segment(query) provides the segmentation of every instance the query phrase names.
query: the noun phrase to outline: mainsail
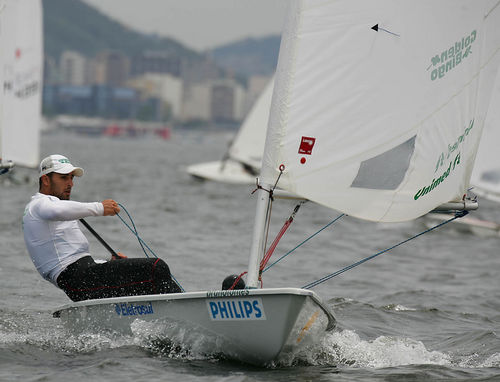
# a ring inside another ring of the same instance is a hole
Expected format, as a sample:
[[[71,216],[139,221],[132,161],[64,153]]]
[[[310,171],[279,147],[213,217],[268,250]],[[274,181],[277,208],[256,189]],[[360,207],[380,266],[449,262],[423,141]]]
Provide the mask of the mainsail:
[[[386,0],[382,1],[360,0],[321,1],[293,1],[282,40],[261,175],[262,186],[274,185],[280,174],[278,187],[323,205],[363,219],[378,221],[403,221],[417,218],[445,202],[461,200],[467,189],[487,111],[498,64],[500,41],[500,8],[498,0],[448,0],[438,1]]]
[[[2,162],[12,161],[16,164],[29,167],[36,167],[39,161],[39,133],[41,125],[41,104],[43,53],[42,8],[40,0],[4,0],[0,5],[0,68],[2,80],[2,88],[0,92],[0,157]]]

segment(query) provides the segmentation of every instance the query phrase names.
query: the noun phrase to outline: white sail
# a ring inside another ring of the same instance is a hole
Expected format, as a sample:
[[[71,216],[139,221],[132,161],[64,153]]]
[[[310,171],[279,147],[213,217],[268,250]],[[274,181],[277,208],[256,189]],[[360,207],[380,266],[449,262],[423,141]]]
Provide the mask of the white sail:
[[[497,76],[492,98],[488,112],[483,133],[471,179],[471,183],[473,187],[473,192],[485,197],[496,202],[500,202],[500,164],[498,152],[499,152],[498,146],[500,141],[500,72]]]
[[[17,165],[36,167],[39,161],[39,133],[41,125],[41,104],[43,53],[42,7],[40,0],[3,0],[0,12],[0,62],[3,80],[0,98],[1,102],[0,125],[0,156],[3,162],[12,161]]]
[[[227,183],[242,184],[255,184],[256,179],[256,175],[261,167],[263,153],[270,110],[271,101],[274,84],[274,78],[269,81],[266,87],[253,106],[245,119],[230,146],[227,152],[227,157],[220,161],[205,162],[187,166],[187,172],[194,177]]]
[[[500,8],[498,0],[455,0],[431,1],[394,0],[376,1],[368,0],[314,1],[293,1],[282,41],[261,176],[262,185],[273,184],[278,178],[280,165],[285,167],[278,186],[303,197],[360,218],[376,221],[401,221],[413,219],[448,201],[460,200],[467,190],[498,64],[500,40]]]
[[[264,90],[255,103],[242,125],[229,150],[229,157],[251,167],[257,170],[261,168],[262,156],[266,137],[267,125],[269,118],[270,108],[274,85],[274,76],[266,86]]]

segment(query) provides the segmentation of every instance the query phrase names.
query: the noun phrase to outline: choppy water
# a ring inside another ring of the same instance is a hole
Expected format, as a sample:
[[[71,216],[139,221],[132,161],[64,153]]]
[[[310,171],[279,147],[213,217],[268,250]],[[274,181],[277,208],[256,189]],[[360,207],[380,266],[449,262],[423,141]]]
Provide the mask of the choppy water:
[[[132,336],[113,336],[98,333],[72,336],[50,314],[55,308],[70,301],[63,293],[39,277],[26,252],[20,224],[24,206],[37,188],[35,171],[30,182],[21,184],[0,184],[0,234],[1,246],[0,281],[0,381],[75,381],[91,379],[102,381],[256,381],[465,380],[500,381],[500,238],[484,238],[447,230],[428,234],[316,287],[315,291],[331,306],[338,323],[337,330],[326,335],[316,348],[294,359],[293,363],[272,368],[259,368],[220,359],[199,349],[173,349],[138,327]],[[76,181],[72,199],[90,201],[114,198],[124,205],[132,215],[142,238],[169,264],[174,274],[186,290],[217,289],[226,275],[246,270],[255,204],[251,187],[198,182],[190,178],[182,169],[189,164],[220,158],[230,137],[227,133],[175,132],[169,142],[148,138],[132,140],[97,139],[65,133],[47,134],[42,137],[42,156],[54,153],[65,154],[87,171],[84,177]],[[301,286],[394,244],[425,229],[420,221],[394,225],[371,224],[346,217],[320,234],[264,274],[264,286]],[[337,213],[307,203],[301,209],[287,235],[278,246],[277,255],[283,254],[336,217]],[[132,256],[142,256],[137,241],[116,217],[87,219],[115,249]],[[294,206],[287,202],[276,202],[273,211],[275,233]],[[484,200],[476,216],[500,221],[500,208]],[[90,236],[92,253],[105,259],[106,251]]]

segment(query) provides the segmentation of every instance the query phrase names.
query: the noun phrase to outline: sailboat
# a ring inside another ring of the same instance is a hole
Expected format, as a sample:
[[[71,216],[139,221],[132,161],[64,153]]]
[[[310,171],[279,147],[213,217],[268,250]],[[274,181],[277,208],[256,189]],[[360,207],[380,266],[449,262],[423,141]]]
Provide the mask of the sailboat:
[[[475,164],[474,170],[471,177],[471,181],[474,193],[500,204],[500,164],[498,160],[498,142],[500,142],[500,75],[497,75],[494,91],[485,125],[485,130],[479,148]]]
[[[2,0],[0,4],[0,74],[2,86],[0,93],[0,171],[7,170],[15,165],[34,168],[39,164],[39,146],[41,123],[41,104],[43,65],[43,49],[42,6],[40,0]]]
[[[130,331],[132,324],[142,325],[146,322],[164,323],[157,328],[156,337],[170,338],[175,330],[193,334],[191,340],[213,337],[216,350],[233,359],[260,365],[276,362],[335,327],[335,320],[329,307],[309,288],[260,288],[260,261],[264,258],[268,215],[274,187],[335,210],[369,221],[395,222],[412,220],[440,206],[450,209],[474,209],[477,205],[463,199],[470,177],[500,56],[500,9],[498,0],[465,1],[355,0],[335,1],[291,1],[281,45],[258,189],[255,221],[246,279],[246,289],[190,292],[169,295],[133,296],[71,303],[56,310],[55,315],[71,328],[78,330],[103,329]]]
[[[274,77],[268,83],[248,114],[222,160],[218,161],[205,162],[191,165],[187,167],[186,171],[195,178],[206,180],[217,181],[225,183],[242,184],[255,184],[262,161],[262,154],[265,141],[270,109],[272,94],[274,86]]]

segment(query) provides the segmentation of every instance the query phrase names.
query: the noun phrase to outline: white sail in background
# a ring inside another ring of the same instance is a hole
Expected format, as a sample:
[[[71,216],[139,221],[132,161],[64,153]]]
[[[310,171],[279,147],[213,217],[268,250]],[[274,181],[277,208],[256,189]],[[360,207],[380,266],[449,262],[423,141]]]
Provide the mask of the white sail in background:
[[[4,36],[3,25],[3,20],[4,16],[2,16],[5,5],[2,0],[0,3],[0,85],[2,88],[4,83],[3,78],[4,75],[3,70],[4,55],[3,51],[4,41],[7,38]],[[0,88],[0,175],[4,172],[4,168],[7,168],[7,160],[2,160],[3,147],[2,140],[2,136],[3,134],[2,129],[2,125],[1,121],[3,113],[2,114],[3,106],[3,92]]]
[[[272,97],[274,85],[274,76],[266,86],[264,90],[250,111],[247,117],[243,123],[229,150],[229,157],[253,168],[257,170],[261,168],[262,158],[264,147]]]
[[[43,53],[42,6],[40,0],[5,0],[1,3],[0,18],[0,69],[2,73],[0,128],[0,156],[3,162],[12,161],[17,165],[36,167],[39,162],[39,133],[41,126],[41,104]]]
[[[473,187],[473,192],[485,197],[496,202],[500,202],[500,162],[499,158],[500,128],[500,72],[497,76],[492,98],[488,112],[483,133],[471,179],[471,183]]]
[[[263,153],[269,116],[272,95],[274,84],[274,77],[269,82],[251,109],[230,146],[227,153],[227,158],[220,161],[205,162],[188,166],[187,171],[194,177],[227,183],[242,184],[255,184],[256,180],[256,175],[261,167]]]
[[[261,176],[263,185],[274,184],[279,174],[279,167],[285,168],[277,186],[315,202],[360,218],[376,221],[403,221],[413,219],[448,201],[460,200],[467,189],[489,102],[498,64],[500,41],[500,8],[498,0],[419,0],[389,0],[381,1],[361,0],[327,1],[318,0],[291,2],[291,16],[283,33]]]

